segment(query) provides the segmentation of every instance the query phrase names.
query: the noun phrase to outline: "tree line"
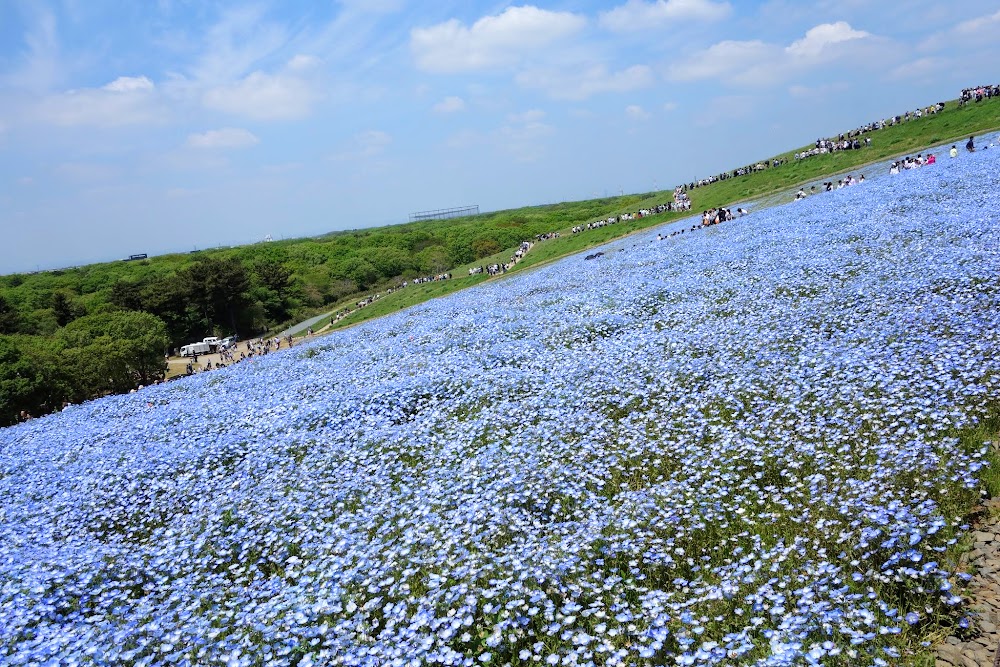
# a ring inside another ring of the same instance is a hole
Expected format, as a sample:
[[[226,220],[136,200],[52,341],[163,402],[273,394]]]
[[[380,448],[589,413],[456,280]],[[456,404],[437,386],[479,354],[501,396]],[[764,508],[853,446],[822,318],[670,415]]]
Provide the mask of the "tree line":
[[[35,416],[100,395],[123,392],[164,378],[164,353],[209,335],[256,336],[376,289],[501,255],[526,239],[631,206],[640,196],[634,196],[541,206],[447,220],[426,221],[373,229],[334,233],[319,237],[91,265],[69,269],[0,276],[0,426],[15,423],[23,411]]]

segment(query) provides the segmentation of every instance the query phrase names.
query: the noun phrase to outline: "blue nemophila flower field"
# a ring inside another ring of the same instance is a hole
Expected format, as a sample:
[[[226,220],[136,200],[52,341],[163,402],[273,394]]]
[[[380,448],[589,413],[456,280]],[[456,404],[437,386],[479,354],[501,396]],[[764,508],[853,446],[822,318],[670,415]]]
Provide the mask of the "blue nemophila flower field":
[[[956,436],[982,418],[997,395],[1000,364],[1000,200],[994,151],[985,151],[757,213],[721,226],[655,241],[656,230],[609,245],[595,262],[575,256],[537,271],[492,283],[277,354],[127,396],[110,397],[0,432],[0,663],[15,665],[698,665],[885,664],[918,644],[929,625],[960,621],[962,601],[953,555],[963,515],[978,496],[987,447]]]

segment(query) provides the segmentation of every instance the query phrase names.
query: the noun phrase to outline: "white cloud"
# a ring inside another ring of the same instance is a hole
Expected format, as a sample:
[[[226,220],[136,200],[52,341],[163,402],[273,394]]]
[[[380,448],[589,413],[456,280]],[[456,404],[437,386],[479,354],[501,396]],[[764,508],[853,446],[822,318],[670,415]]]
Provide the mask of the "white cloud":
[[[470,129],[462,129],[448,137],[445,142],[445,146],[452,150],[464,150],[483,143],[485,139],[480,133]]]
[[[842,21],[834,23],[817,25],[809,30],[802,39],[797,40],[784,49],[793,58],[811,61],[820,57],[829,46],[842,43],[866,38],[871,36],[869,32],[854,30],[847,22]]]
[[[1000,29],[1000,10],[992,14],[979,17],[967,20],[955,26],[954,32],[960,35],[973,36],[977,36],[986,33],[990,33],[994,36],[997,29]]]
[[[339,0],[338,3],[346,9],[351,11],[382,15],[394,13],[402,9],[404,5],[403,0]]]
[[[630,105],[625,108],[625,113],[627,117],[633,120],[645,121],[651,118],[651,114],[642,107],[638,105]]]
[[[673,22],[680,24],[684,21],[690,20],[713,21],[723,19],[731,13],[731,6],[726,2],[713,2],[709,0],[656,0],[652,2],[641,0],[629,0],[624,4],[602,13],[599,18],[600,24],[607,29],[616,32],[635,32],[639,30],[659,29]]]
[[[370,156],[382,153],[392,141],[392,137],[388,133],[378,130],[371,130],[361,133],[357,138],[357,142],[361,149],[362,154],[366,156]]]
[[[677,102],[669,101],[662,105],[663,110],[669,112],[676,110],[679,106]]]
[[[938,74],[947,71],[951,66],[948,60],[936,57],[922,57],[909,62],[903,63],[893,68],[889,73],[889,78],[894,80],[907,79],[913,79],[922,80],[929,76]]]
[[[255,71],[235,83],[219,86],[206,91],[202,98],[205,106],[215,110],[259,120],[280,120],[299,119],[309,115],[315,102],[319,96],[311,81],[299,75],[301,64],[294,59],[288,68],[274,74]]]
[[[928,37],[921,42],[920,49],[926,51],[940,50],[955,44],[967,45],[971,42],[979,42],[987,40],[994,41],[998,30],[1000,30],[1000,10],[992,14],[982,16],[963,21],[946,30],[939,32]]]
[[[219,20],[208,28],[203,35],[204,50],[191,72],[195,81],[204,86],[217,86],[226,84],[238,79],[259,66],[262,61],[267,61],[288,44],[289,36],[287,28],[268,20],[265,7],[259,4],[224,10]]]
[[[507,117],[508,122],[529,126],[536,126],[540,125],[546,116],[545,111],[534,109],[519,113],[509,114]]]
[[[638,65],[616,72],[609,72],[606,66],[598,64],[572,70],[538,69],[526,71],[517,75],[516,80],[523,87],[542,91],[556,99],[582,100],[596,94],[614,92],[626,92],[650,86],[654,81],[652,70],[644,65]]]
[[[577,33],[585,26],[586,18],[567,12],[553,12],[528,5],[508,8],[499,15],[483,17],[469,27],[454,19],[426,28],[416,28],[411,31],[409,43],[419,69],[432,72],[461,72],[495,68],[517,64],[527,55],[538,52],[567,37]]]
[[[238,128],[223,128],[215,130],[211,130],[201,133],[190,134],[186,141],[187,147],[205,149],[227,149],[248,147],[259,143],[259,139],[246,129]]]
[[[758,40],[748,41],[722,41],[694,54],[686,60],[669,66],[666,73],[668,79],[676,81],[689,81],[717,78],[727,82],[748,85],[773,84],[815,66],[832,64],[858,51],[855,44],[874,38],[870,33],[853,29],[846,21],[817,25],[806,32],[805,36],[784,47]]]
[[[775,57],[777,48],[758,40],[752,41],[739,41],[727,40],[715,44],[696,54],[683,63],[672,65],[668,70],[668,78],[677,81],[691,81],[709,78],[726,78],[733,73],[742,71],[750,64],[771,60]]]
[[[56,166],[54,171],[59,176],[78,183],[85,183],[108,182],[114,180],[120,172],[117,168],[107,164],[86,162],[65,162]]]
[[[60,47],[55,14],[42,3],[21,3],[19,7],[24,13],[29,26],[24,35],[25,50],[22,61],[15,70],[0,74],[0,81],[12,87],[32,91],[38,93],[48,92],[61,81],[65,74],[60,55]]]
[[[314,56],[301,54],[298,54],[291,59],[287,64],[287,68],[292,71],[302,71],[314,68],[320,64],[320,59]]]
[[[542,110],[535,109],[517,114],[510,114],[507,118],[507,122],[493,134],[499,149],[510,154],[517,160],[523,162],[532,162],[541,157],[545,151],[545,143],[541,140],[553,132],[554,128],[544,122],[546,115]]]
[[[461,111],[465,109],[465,103],[462,98],[454,96],[450,96],[433,106],[433,111],[440,113],[453,113]]]
[[[698,114],[694,122],[697,127],[710,127],[721,124],[725,125],[746,117],[754,111],[758,99],[747,95],[727,95],[708,100],[705,106],[705,110]]]
[[[382,154],[392,142],[392,136],[382,130],[367,130],[353,137],[348,148],[332,156],[332,159],[349,161],[376,157]]]
[[[815,99],[822,98],[834,93],[840,93],[849,89],[848,83],[842,82],[834,82],[822,84],[815,86],[808,86],[797,84],[789,87],[788,92],[792,97],[808,99]]]
[[[199,196],[208,192],[204,189],[200,189],[177,187],[169,188],[165,191],[165,196],[169,199],[185,199]]]
[[[129,125],[157,123],[164,120],[165,112],[155,90],[155,85],[146,76],[136,77],[120,77],[98,89],[90,88],[68,91],[64,93],[46,96],[38,102],[36,118],[48,123],[66,127],[81,126],[113,127]]]
[[[155,86],[151,80],[145,76],[135,77],[122,76],[109,83],[102,87],[102,90],[123,93],[149,91],[153,90]]]

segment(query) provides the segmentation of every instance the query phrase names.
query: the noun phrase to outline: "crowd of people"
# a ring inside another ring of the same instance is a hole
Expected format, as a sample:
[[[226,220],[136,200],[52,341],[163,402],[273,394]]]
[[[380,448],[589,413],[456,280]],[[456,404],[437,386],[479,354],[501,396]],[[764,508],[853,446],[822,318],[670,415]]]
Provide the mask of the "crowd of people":
[[[572,233],[577,234],[589,230],[601,228],[624,221],[640,219],[654,215],[670,212],[678,212],[689,211],[691,207],[691,202],[686,192],[679,186],[674,193],[674,201],[666,202],[650,208],[643,208],[633,212],[629,212],[576,226],[572,227]]]
[[[193,355],[184,368],[187,375],[221,369],[236,363],[257,357],[263,356],[273,351],[280,350],[283,342],[286,348],[291,348],[294,343],[291,334],[284,337],[276,336],[272,337],[253,339],[246,341],[241,351],[239,343],[219,350],[219,359],[214,363],[210,360],[200,367],[198,363],[198,355]]]
[[[876,131],[921,118],[926,115],[931,115],[941,112],[945,107],[944,101],[898,115],[866,124],[846,133],[841,133],[838,137],[834,137],[816,140],[815,147],[795,154],[795,159],[799,160],[818,155],[843,150],[855,150],[870,146],[872,141],[870,136],[864,136]]]
[[[814,148],[794,154],[794,160],[800,160],[817,155],[846,150],[857,150],[871,145],[871,137],[866,137],[863,142],[859,137],[833,140],[831,139],[818,139]]]
[[[971,102],[977,103],[990,98],[1000,96],[1000,85],[982,85],[968,88],[962,90],[960,98],[960,106]]]
[[[750,213],[746,208],[738,207],[735,215],[730,208],[719,207],[705,210],[702,215],[701,223],[693,225],[689,228],[684,228],[678,229],[666,235],[657,234],[656,240],[660,241],[683,234],[686,232],[691,232],[733,220],[738,217],[742,217]]]
[[[822,183],[822,189],[818,189],[815,185],[811,186],[808,192],[803,188],[799,188],[794,197],[794,201],[798,201],[821,192],[829,192],[834,190],[861,184],[865,183],[865,177],[862,172],[857,179],[851,174],[835,182],[831,181]]]
[[[918,168],[925,165],[932,165],[936,163],[936,156],[933,154],[928,154],[925,158],[922,154],[918,154],[915,158],[908,156],[900,160],[895,161],[890,165],[889,174],[894,175],[898,174],[903,170],[908,170]],[[957,156],[957,148],[955,151]]]
[[[429,276],[413,278],[412,284],[423,284],[451,279],[453,277],[450,272],[447,272]],[[404,281],[401,287],[407,287],[409,282],[410,281]]]
[[[514,253],[509,261],[505,263],[498,263],[492,264],[486,267],[486,272],[491,276],[501,275],[512,268],[516,264],[521,261],[534,244],[529,241],[522,241],[517,249]],[[550,237],[548,234],[544,236]]]
[[[731,171],[722,172],[719,174],[696,180],[689,183],[678,186],[685,192],[717,182],[781,166],[785,164],[787,160],[783,158],[773,158],[773,159],[757,162],[753,164],[740,167]]]

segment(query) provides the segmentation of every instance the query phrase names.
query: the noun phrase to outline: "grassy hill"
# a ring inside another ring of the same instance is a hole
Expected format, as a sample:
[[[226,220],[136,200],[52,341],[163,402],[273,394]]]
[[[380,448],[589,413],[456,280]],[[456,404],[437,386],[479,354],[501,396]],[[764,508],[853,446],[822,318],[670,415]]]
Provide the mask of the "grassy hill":
[[[781,166],[718,181],[689,191],[693,213],[715,207],[726,206],[791,189],[826,177],[830,177],[896,156],[916,153],[938,144],[958,142],[961,149],[967,135],[1000,129],[1000,99],[975,105],[959,106],[957,101],[948,102],[942,112],[871,132],[872,145],[866,148],[818,155],[796,161],[793,156],[810,146],[801,147],[768,158],[786,161]],[[512,271],[519,271],[594,247],[616,238],[690,215],[682,213],[671,213],[624,222],[574,235],[570,231],[572,226],[608,215],[632,211],[668,200],[673,192],[669,190],[587,202],[594,205],[595,214],[589,217],[573,217],[570,203],[516,210],[515,216],[547,222],[549,231],[559,231],[562,237],[539,244]],[[455,272],[462,281],[434,284],[391,295],[369,307],[332,324],[333,327],[349,326],[483,281],[483,276],[465,277],[465,269],[483,262],[475,262],[457,268]],[[511,247],[483,261],[503,261],[510,256]]]
[[[127,311],[142,311],[163,320],[167,347],[175,348],[208,335],[238,334],[244,338],[278,330],[308,316],[351,308],[358,300],[422,276],[453,272],[454,280],[409,286],[335,322],[341,328],[485,281],[486,275],[468,276],[467,268],[507,261],[520,241],[556,231],[562,236],[538,243],[513,270],[520,271],[683,216],[679,212],[647,217],[572,235],[573,226],[671,200],[672,190],[664,191],[500,211],[469,217],[333,233],[318,237],[154,257],[139,261],[103,263],[62,270],[0,276],[0,333],[14,352],[0,358],[0,381],[18,359],[31,359],[37,367],[57,366],[81,338],[59,334],[73,321]],[[926,147],[1000,127],[1000,100],[962,106],[950,101],[944,111],[870,133],[871,147],[793,160],[796,149],[765,160],[784,159],[783,165],[690,189],[694,212],[757,198],[893,156],[920,151]],[[50,410],[62,401],[51,394],[44,402]],[[23,378],[14,374],[10,386],[21,386]],[[54,384],[40,375],[34,385]],[[73,375],[94,375],[85,367]],[[78,328],[99,331],[86,322]],[[77,355],[83,364],[89,355]]]

